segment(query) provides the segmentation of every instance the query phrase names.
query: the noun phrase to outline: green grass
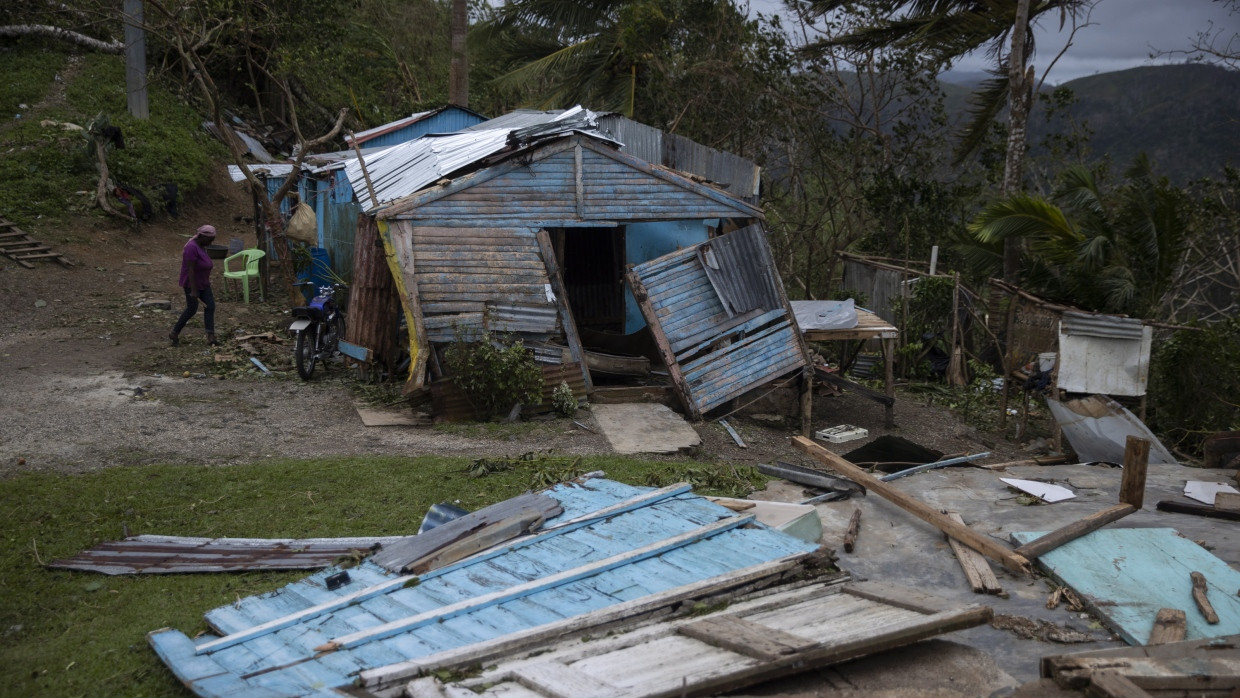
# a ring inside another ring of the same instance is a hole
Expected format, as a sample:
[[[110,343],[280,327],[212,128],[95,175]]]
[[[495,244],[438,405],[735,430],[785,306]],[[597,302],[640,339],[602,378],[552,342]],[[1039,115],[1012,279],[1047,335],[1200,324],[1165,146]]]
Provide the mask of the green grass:
[[[123,57],[86,52],[72,66],[64,49],[48,47],[36,40],[21,40],[0,54],[0,117],[5,120],[0,133],[0,213],[22,225],[45,224],[54,230],[54,222],[67,216],[91,214],[97,177],[94,150],[88,150],[83,133],[54,125],[43,126],[40,122],[51,121],[85,126],[97,115],[104,114],[123,131],[125,149],[108,148],[108,161],[113,179],[141,189],[159,211],[163,211],[158,187],[167,182],[176,183],[183,197],[207,182],[213,160],[227,156],[224,147],[209,137],[201,127],[203,119],[183,98],[158,81],[148,85],[149,120],[137,120],[127,113]],[[52,91],[59,74],[64,97],[56,97]],[[17,110],[22,103],[32,108]]]
[[[43,564],[107,540],[119,539],[126,524],[132,533],[218,537],[312,537],[402,535],[416,532],[426,509],[435,502],[450,501],[472,510],[523,492],[538,474],[525,466],[477,478],[466,476],[469,459],[436,457],[390,458],[339,458],[297,461],[281,460],[227,467],[152,466],[115,468],[79,475],[32,473],[0,479],[0,659],[0,695],[149,696],[188,695],[146,644],[146,632],[164,627],[178,628],[191,636],[206,629],[203,613],[242,597],[271,591],[309,574],[304,572],[117,576],[44,569]],[[745,467],[737,478],[730,467],[697,463],[687,466],[611,457],[590,457],[578,464],[582,471],[605,470],[610,478],[634,484],[655,484],[690,477],[701,479],[699,492],[737,494],[763,480]]]

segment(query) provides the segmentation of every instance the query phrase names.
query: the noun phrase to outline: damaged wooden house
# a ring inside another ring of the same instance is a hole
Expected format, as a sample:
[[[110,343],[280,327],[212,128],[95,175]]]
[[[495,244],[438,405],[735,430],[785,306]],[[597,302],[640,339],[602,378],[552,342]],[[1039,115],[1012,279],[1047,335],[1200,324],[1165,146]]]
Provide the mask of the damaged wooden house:
[[[645,351],[629,349],[630,358],[642,353],[660,363],[685,414],[697,420],[752,390],[780,381],[801,386],[803,416],[808,414],[807,355],[762,230],[763,214],[756,202],[758,171],[751,163],[615,115],[600,116],[579,107],[563,112],[517,112],[450,134],[425,136],[349,162],[346,172],[363,208],[356,238],[348,340],[370,361],[392,366],[407,349],[406,393],[422,389],[443,376],[440,351],[459,336],[475,336],[484,331],[516,337],[533,350],[555,386],[565,378],[579,395],[591,392],[599,375],[629,364],[640,374],[645,358],[630,364],[614,359],[618,348],[644,342]],[[397,326],[402,315],[407,332],[399,343]]]

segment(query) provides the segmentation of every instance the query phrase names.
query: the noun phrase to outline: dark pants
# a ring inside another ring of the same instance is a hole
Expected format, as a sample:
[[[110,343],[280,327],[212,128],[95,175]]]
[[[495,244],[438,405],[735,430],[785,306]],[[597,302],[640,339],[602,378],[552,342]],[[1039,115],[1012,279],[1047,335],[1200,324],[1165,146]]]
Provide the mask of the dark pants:
[[[173,329],[174,333],[179,334],[191,318],[196,314],[200,299],[204,305],[203,320],[205,331],[209,334],[214,334],[214,320],[215,302],[212,290],[209,285],[199,290],[196,298],[192,293],[189,287],[183,287],[185,298],[186,307],[179,317]]]

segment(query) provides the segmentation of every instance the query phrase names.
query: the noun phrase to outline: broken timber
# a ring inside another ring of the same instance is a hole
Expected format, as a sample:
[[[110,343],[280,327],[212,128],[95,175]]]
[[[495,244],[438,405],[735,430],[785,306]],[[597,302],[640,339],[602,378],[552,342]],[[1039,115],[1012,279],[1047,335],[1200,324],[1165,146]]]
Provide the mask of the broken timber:
[[[1042,676],[1051,679],[1062,689],[1075,690],[1089,689],[1091,695],[1136,697],[1149,695],[1148,691],[1158,691],[1160,695],[1200,695],[1229,695],[1232,690],[1240,687],[1240,636],[1233,635],[1212,640],[1197,639],[1145,647],[1128,647],[1043,657],[1040,666]],[[1109,691],[1110,687],[1119,685],[1115,678],[1123,678],[1131,688],[1126,692]]]
[[[1155,618],[1154,628],[1151,632],[1147,645],[1160,645],[1183,641],[1186,636],[1186,613],[1181,609],[1164,608],[1159,610]]]
[[[0,218],[0,252],[9,257],[22,266],[28,268],[35,268],[28,260],[43,259],[55,261],[65,267],[74,266],[59,253],[51,251],[50,247],[29,235],[16,226],[13,222]]]
[[[1003,590],[996,577],[983,556],[947,535],[949,544],[970,584],[974,593],[1000,594]],[[963,518],[956,512],[948,512],[947,516],[952,520],[964,526]]]
[[[426,696],[445,688],[443,695],[471,695],[458,689],[476,690],[483,696],[529,695],[536,696],[622,696],[632,697],[717,695],[773,678],[905,645],[942,633],[986,623],[993,614],[989,607],[974,605],[956,608],[928,594],[887,584],[868,582],[828,587],[811,585],[732,604],[727,610],[705,616],[660,623],[589,643],[572,636],[550,649],[527,645],[477,676],[444,686],[431,676],[406,685],[407,695]]]
[[[928,505],[879,479],[809,439],[802,436],[795,436],[792,441],[798,449],[832,469],[874,492],[939,529],[951,537],[1014,571],[1025,572],[1029,571],[1029,560],[1022,555],[1001,545],[988,537],[981,535],[964,525],[957,523]]]

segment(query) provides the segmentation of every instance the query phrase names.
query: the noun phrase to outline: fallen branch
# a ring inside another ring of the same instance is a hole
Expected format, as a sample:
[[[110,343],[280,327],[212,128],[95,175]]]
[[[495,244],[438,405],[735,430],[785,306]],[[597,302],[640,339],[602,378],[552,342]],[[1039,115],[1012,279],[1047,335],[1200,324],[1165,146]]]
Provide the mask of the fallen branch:
[[[12,37],[36,35],[43,35],[61,41],[66,41],[107,53],[119,54],[125,49],[124,43],[120,41],[105,41],[93,38],[77,32],[49,25],[6,25],[0,27],[0,37]]]

